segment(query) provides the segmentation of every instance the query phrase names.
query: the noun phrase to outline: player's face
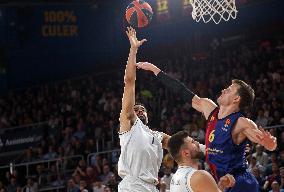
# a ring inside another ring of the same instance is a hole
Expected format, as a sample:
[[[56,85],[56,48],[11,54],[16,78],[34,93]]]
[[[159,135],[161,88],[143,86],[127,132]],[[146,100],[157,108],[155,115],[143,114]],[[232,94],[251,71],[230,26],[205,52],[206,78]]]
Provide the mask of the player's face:
[[[140,105],[135,105],[134,107],[134,111],[138,118],[146,125],[148,123],[148,119],[147,112],[144,106]]]
[[[239,102],[240,97],[239,99],[238,91],[239,85],[238,85],[234,83],[232,84],[228,87],[222,90],[221,93],[221,94],[217,100],[218,104],[221,105],[229,105],[235,102]]]
[[[201,151],[199,144],[199,142],[195,141],[195,140],[188,136],[188,137],[184,139],[185,146],[184,147],[185,152],[185,156],[188,157],[192,159],[199,159],[200,157],[202,152]],[[189,154],[186,154],[187,153]]]

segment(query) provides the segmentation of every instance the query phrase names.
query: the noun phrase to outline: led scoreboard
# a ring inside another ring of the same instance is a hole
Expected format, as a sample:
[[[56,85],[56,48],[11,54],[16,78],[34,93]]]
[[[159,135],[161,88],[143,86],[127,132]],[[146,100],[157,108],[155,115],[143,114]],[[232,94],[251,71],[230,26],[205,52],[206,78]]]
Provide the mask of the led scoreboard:
[[[156,10],[157,16],[157,21],[159,22],[166,21],[170,19],[169,8],[169,3],[168,1],[170,0],[156,0],[157,12]]]

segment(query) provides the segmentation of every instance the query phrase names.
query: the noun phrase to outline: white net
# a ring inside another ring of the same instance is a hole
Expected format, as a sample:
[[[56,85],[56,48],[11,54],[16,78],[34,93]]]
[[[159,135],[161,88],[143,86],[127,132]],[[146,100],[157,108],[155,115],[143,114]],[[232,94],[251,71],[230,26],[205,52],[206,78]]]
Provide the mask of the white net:
[[[222,20],[227,21],[231,18],[235,19],[237,15],[237,11],[235,3],[235,0],[191,0],[191,4],[193,9],[192,12],[192,16],[194,20],[198,22],[201,20],[206,23],[212,21],[217,24],[221,22]]]

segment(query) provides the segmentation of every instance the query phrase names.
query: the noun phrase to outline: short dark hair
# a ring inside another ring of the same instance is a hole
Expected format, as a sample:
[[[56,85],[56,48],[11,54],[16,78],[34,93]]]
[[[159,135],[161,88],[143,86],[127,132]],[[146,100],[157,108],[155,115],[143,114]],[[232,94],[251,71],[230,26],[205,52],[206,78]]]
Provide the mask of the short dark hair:
[[[238,79],[234,79],[233,81],[232,79],[232,83],[239,85],[238,91],[237,92],[241,99],[240,98],[240,102],[239,107],[241,111],[245,111],[248,107],[249,108],[253,106],[254,99],[255,97],[255,93],[251,86],[246,83],[243,81]]]
[[[180,159],[180,153],[179,155],[180,150],[184,143],[184,139],[189,136],[189,133],[185,131],[180,131],[175,134],[173,134],[170,138],[168,142],[168,150],[172,157],[178,162]]]
[[[134,106],[139,105],[144,107],[147,113],[147,108],[146,107],[143,103],[137,102],[134,104]]]

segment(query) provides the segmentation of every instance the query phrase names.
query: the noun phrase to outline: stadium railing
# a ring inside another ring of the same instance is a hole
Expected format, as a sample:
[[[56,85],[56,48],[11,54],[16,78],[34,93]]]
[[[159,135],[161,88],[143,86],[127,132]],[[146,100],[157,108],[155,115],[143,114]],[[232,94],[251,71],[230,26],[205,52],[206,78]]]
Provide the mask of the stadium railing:
[[[79,161],[80,160],[84,160],[84,156],[82,155],[73,155],[75,156],[70,156],[52,159],[50,160],[43,160],[30,162],[26,163],[22,163],[16,164],[10,163],[10,165],[2,166],[0,168],[0,174],[4,174],[8,171],[13,174],[14,171],[18,171],[18,175],[24,175],[26,179],[27,178],[32,178],[37,179],[35,170],[37,165],[43,165],[43,175],[42,180],[47,181],[48,181],[48,177],[60,175],[63,176],[72,174],[76,168]],[[43,184],[39,184],[39,191],[49,191],[54,189],[55,190],[65,188],[65,183],[62,185],[58,186],[54,186],[50,185],[53,183],[41,183]],[[56,167],[56,173],[49,173],[49,169],[53,163]],[[5,175],[1,175],[2,177]]]

